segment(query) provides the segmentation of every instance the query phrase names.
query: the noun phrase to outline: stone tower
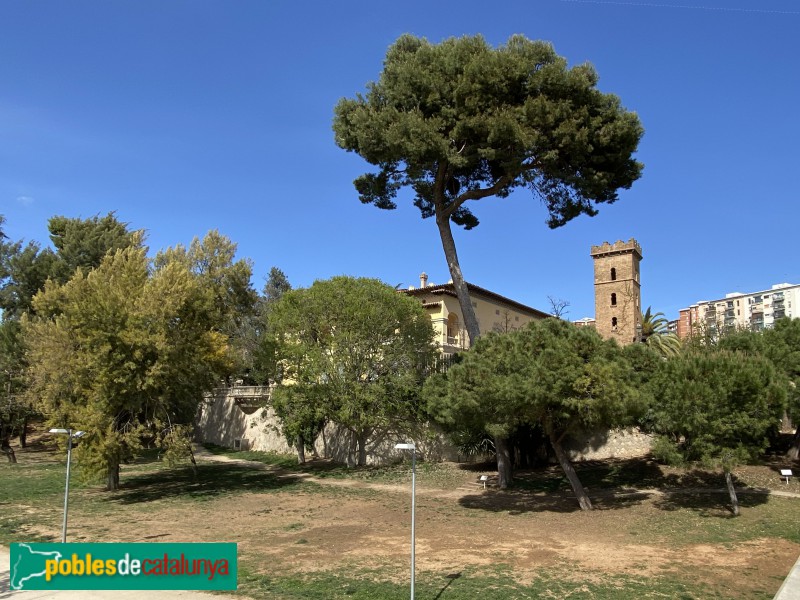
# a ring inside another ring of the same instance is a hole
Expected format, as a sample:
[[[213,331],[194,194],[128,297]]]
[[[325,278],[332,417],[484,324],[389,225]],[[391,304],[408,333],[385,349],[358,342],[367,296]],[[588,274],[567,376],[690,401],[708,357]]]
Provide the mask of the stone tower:
[[[604,339],[616,339],[620,344],[625,345],[636,341],[641,332],[641,309],[640,264],[642,257],[641,246],[632,238],[627,242],[618,241],[613,244],[606,242],[601,245],[591,247],[591,255],[594,260],[595,316],[597,330]]]

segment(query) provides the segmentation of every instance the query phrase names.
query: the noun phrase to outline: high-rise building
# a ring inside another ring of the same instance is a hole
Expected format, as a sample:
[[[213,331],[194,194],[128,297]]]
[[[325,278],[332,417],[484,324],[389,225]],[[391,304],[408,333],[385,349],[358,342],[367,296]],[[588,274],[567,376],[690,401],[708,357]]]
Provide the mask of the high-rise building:
[[[777,320],[784,318],[792,318],[800,316],[800,284],[781,283],[772,286],[769,290],[748,293],[734,292],[726,294],[724,298],[710,301],[701,301],[681,310],[677,330],[678,336],[683,339],[699,332],[715,335],[726,330],[743,329],[758,331],[772,327]]]

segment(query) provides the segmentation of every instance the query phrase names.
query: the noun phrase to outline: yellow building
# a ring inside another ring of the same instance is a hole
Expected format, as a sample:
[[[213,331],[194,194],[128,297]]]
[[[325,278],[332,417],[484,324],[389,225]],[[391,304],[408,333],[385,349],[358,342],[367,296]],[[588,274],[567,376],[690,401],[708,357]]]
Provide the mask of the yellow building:
[[[448,355],[468,348],[470,344],[457,296],[452,282],[438,285],[428,284],[428,275],[421,273],[419,288],[409,287],[404,293],[420,300],[430,317],[437,336],[437,342],[443,354]],[[469,293],[478,322],[481,334],[492,331],[507,332],[519,328],[532,321],[551,317],[551,315],[520,303],[473,284],[467,283]]]

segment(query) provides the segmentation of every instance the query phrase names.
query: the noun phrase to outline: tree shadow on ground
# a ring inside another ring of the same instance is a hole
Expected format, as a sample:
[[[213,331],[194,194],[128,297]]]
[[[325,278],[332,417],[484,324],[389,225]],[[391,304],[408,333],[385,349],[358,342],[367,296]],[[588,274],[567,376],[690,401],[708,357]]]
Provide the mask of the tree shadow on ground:
[[[535,512],[545,512],[568,513],[577,512],[581,510],[576,497],[572,494],[560,493],[551,493],[537,494],[524,490],[514,488],[505,490],[493,490],[487,493],[463,496],[458,503],[465,508],[507,513],[513,515],[518,515]],[[596,495],[589,491],[589,495],[594,509],[599,510],[611,510],[622,509],[639,504],[649,498],[649,494],[630,490],[621,489],[613,492],[603,491],[601,495]]]
[[[496,461],[480,461],[482,462],[459,463],[457,467],[461,470],[471,472],[477,472],[492,471],[496,469]]]
[[[724,473],[695,469],[683,472],[673,473],[664,476],[664,487],[668,492],[654,502],[654,506],[663,510],[670,511],[682,509],[691,509],[704,516],[733,517],[730,496],[726,486]],[[755,488],[749,487],[732,473],[732,480],[737,493],[737,498],[741,508],[753,507],[765,504],[769,498],[769,490],[765,488]]]
[[[645,458],[623,460],[589,461],[578,462],[573,465],[582,484],[590,493],[598,490],[629,493],[633,490],[664,487],[664,475],[658,464]],[[545,468],[519,471],[514,474],[514,488],[535,492],[552,493],[556,492],[573,493],[561,467],[552,465]]]
[[[704,517],[729,518],[734,518],[729,496],[727,490],[713,491],[693,491],[688,489],[674,491],[658,498],[654,502],[655,507],[665,511],[674,511],[682,509],[689,509]],[[766,493],[748,493],[744,491],[736,491],[740,508],[752,508],[765,504],[770,496]]]
[[[512,488],[483,494],[464,496],[459,503],[466,508],[478,509],[515,514],[531,512],[551,512],[568,513],[580,510],[577,500],[560,466],[551,465],[544,468],[516,471]],[[653,488],[663,480],[662,470],[655,462],[647,458],[638,458],[625,460],[613,459],[598,461],[578,461],[573,465],[595,508],[599,510],[615,510],[641,503],[649,497],[647,493],[639,492],[637,488]],[[489,463],[482,463],[484,469],[494,467]],[[473,465],[467,465],[465,470],[476,470]]]
[[[615,510],[638,504],[652,497],[654,506],[667,511],[689,508],[707,516],[733,516],[723,473],[696,469],[679,472],[665,472],[658,463],[648,457],[575,462],[575,470],[595,509],[604,510]],[[551,512],[568,513],[580,510],[577,500],[560,466],[552,465],[545,468],[516,472],[513,488],[462,497],[460,504],[466,508],[518,514],[530,512]],[[760,488],[749,488],[733,474],[739,503],[742,508],[758,506],[767,502],[768,490]],[[657,495],[649,490],[659,490]]]
[[[239,465],[234,463],[198,464],[196,479],[189,468],[166,470],[145,474],[132,476],[121,484],[120,490],[106,498],[108,502],[122,504],[136,504],[177,497],[199,500],[208,499],[223,495],[248,492],[260,492],[277,491],[301,484],[304,479],[299,475],[280,475],[246,465]]]
[[[698,469],[691,469],[686,471],[669,473],[664,475],[661,487],[673,489],[674,488],[681,488],[696,489],[700,488],[725,489],[725,481],[724,474],[720,472],[707,471]],[[732,478],[735,485],[739,486],[744,485],[738,479],[735,474],[732,474]]]

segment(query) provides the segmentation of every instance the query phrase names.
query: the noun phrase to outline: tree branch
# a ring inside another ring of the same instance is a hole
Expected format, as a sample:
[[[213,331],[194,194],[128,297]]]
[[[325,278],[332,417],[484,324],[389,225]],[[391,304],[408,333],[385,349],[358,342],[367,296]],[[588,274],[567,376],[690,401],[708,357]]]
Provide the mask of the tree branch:
[[[469,190],[459,196],[445,208],[441,212],[442,216],[448,218],[467,200],[476,200],[495,195],[513,180],[510,176],[503,175],[491,186],[487,188],[481,188]],[[437,185],[439,184],[437,175]]]

